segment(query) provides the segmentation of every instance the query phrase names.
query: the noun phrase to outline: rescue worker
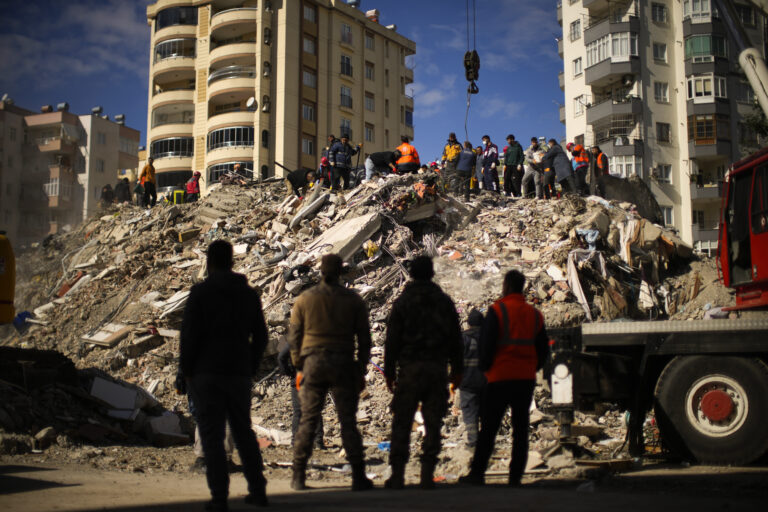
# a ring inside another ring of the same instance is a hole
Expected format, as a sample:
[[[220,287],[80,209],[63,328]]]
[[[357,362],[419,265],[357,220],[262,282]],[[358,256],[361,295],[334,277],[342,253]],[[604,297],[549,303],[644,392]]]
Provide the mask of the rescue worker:
[[[568,192],[577,193],[577,188],[571,163],[562,147],[554,138],[549,139],[549,149],[542,159],[542,163],[544,167],[554,170],[554,175],[558,183],[561,185],[563,193]]]
[[[512,450],[509,468],[509,486],[519,485],[527,463],[528,445],[529,410],[536,381],[536,372],[543,367],[548,351],[548,339],[542,314],[534,307],[526,303],[523,293],[525,278],[521,272],[513,269],[504,276],[502,298],[496,301],[488,310],[481,329],[479,348],[480,369],[484,371],[487,382],[481,408],[481,427],[469,474],[460,480],[464,483],[483,486],[485,472],[494,447],[496,435],[507,408],[511,407],[512,423]]]
[[[401,136],[401,144],[397,148],[401,155],[397,160],[396,164],[398,173],[417,173],[421,165],[419,155],[415,147],[409,143],[409,138],[406,136]]]
[[[296,380],[301,406],[301,418],[294,446],[293,474],[291,486],[294,490],[306,489],[306,466],[312,452],[312,444],[326,395],[330,389],[338,413],[343,447],[352,469],[352,490],[368,490],[374,485],[366,476],[362,440],[356,424],[356,417],[359,395],[365,384],[365,370],[370,352],[371,340],[367,307],[359,295],[339,282],[342,269],[342,258],[335,254],[326,254],[322,258],[320,267],[322,282],[302,293],[295,302],[291,313],[289,337],[292,362],[297,371]]]
[[[349,138],[347,134],[343,134],[340,140],[335,141],[329,150],[328,159],[332,168],[332,182],[331,189],[341,190],[341,180],[343,180],[343,189],[350,189],[350,175],[352,168],[352,156],[356,155],[362,146],[362,143],[354,147],[349,143]]]
[[[385,347],[384,373],[388,388],[394,393],[391,407],[393,411],[390,462],[392,473],[385,486],[392,489],[403,489],[405,467],[409,457],[410,434],[415,413],[420,403],[426,431],[422,446],[420,487],[426,489],[434,488],[433,475],[441,445],[440,429],[448,406],[448,384],[460,385],[463,364],[460,320],[453,302],[432,279],[434,272],[431,257],[419,256],[412,261],[409,270],[412,280],[407,283],[402,293],[394,302],[387,324]],[[446,365],[450,363],[450,374]]]
[[[186,182],[185,191],[186,195],[185,202],[195,202],[199,199],[200,193],[200,187],[199,182],[201,177],[201,173],[199,171],[195,171],[190,179]]]
[[[323,157],[328,158],[330,149],[338,140],[335,136],[334,134],[329,134],[327,137],[327,144],[324,148],[321,155]]]
[[[447,143],[444,147],[441,159],[440,166],[443,171],[443,179],[447,182],[451,182],[456,171],[460,153],[462,149],[461,145],[457,140],[455,132],[451,132],[448,137]]]
[[[149,156],[147,163],[143,168],[139,176],[139,180],[144,189],[143,198],[143,206],[154,207],[157,201],[156,186],[156,178],[155,169],[153,165],[154,158]]]
[[[522,147],[516,140],[514,134],[509,134],[506,139],[508,144],[503,156],[503,165],[504,193],[508,196],[520,197],[523,174],[524,152]]]
[[[470,184],[473,174],[477,158],[477,154],[473,150],[472,145],[469,141],[465,141],[464,146],[460,154],[456,167],[458,186],[456,190],[457,195],[463,194],[465,201],[469,201],[470,197]]]
[[[598,145],[596,145],[591,147],[592,161],[590,164],[594,170],[590,174],[590,178],[595,178],[590,180],[590,193],[605,197],[605,181],[604,177],[609,174],[609,165],[607,156],[602,152]]]
[[[290,344],[284,339],[278,346],[279,351],[278,356],[278,365],[282,373],[290,378],[291,384],[292,422],[291,424],[292,443],[295,441],[301,417],[301,409],[299,393],[295,386],[296,370],[291,361],[290,357]],[[317,423],[314,442],[317,449],[325,449],[323,438],[324,434],[322,414],[321,414]]]
[[[460,392],[459,401],[463,420],[467,434],[467,448],[475,448],[477,441],[481,400],[486,382],[485,376],[479,367],[479,341],[481,326],[483,322],[483,314],[474,308],[469,314],[467,321],[469,328],[463,332],[464,366],[463,378],[459,387]]]
[[[106,208],[114,203],[115,195],[113,190],[110,184],[106,184],[101,191],[100,200],[102,208]]]
[[[117,203],[131,202],[131,198],[130,183],[128,178],[124,178],[116,184],[114,188],[115,198]]]
[[[540,145],[537,137],[532,137],[530,146],[525,151],[524,168],[525,170],[522,181],[522,186],[524,197],[534,197],[532,193],[535,191],[535,197],[539,199],[543,198],[543,169],[540,158],[544,155],[549,148],[544,145]]]
[[[572,157],[572,161],[571,161],[578,190],[580,194],[587,195],[590,193],[586,181],[587,174],[589,167],[589,154],[582,144],[576,144],[570,143],[566,146]]]
[[[287,196],[294,195],[297,197],[302,198],[302,190],[312,188],[315,181],[315,171],[306,169],[299,169],[289,173],[286,177],[285,181],[287,192]]]
[[[365,158],[365,179],[369,180],[376,174],[381,174],[391,172],[396,172],[396,162],[401,156],[399,151],[385,151],[372,153]]]
[[[322,187],[330,187],[332,182],[332,168],[328,159],[325,155],[321,158],[320,165],[316,172],[316,181],[322,181]]]
[[[498,173],[497,167],[499,162],[498,153],[498,147],[492,143],[488,135],[482,136],[483,146],[483,150],[481,158],[483,186],[484,189],[495,193],[499,193],[500,189]]]
[[[206,506],[207,510],[226,510],[229,487],[228,465],[224,447],[225,425],[228,421],[243,465],[243,472],[248,484],[247,503],[267,505],[266,480],[263,474],[263,463],[257,439],[251,427],[251,394],[252,378],[257,372],[263,351],[268,342],[268,333],[258,292],[249,286],[245,276],[232,272],[233,254],[231,243],[218,239],[209,245],[207,253],[208,278],[192,287],[184,312],[180,342],[180,372],[184,377],[186,387],[194,402],[206,465],[206,475],[212,499]]]

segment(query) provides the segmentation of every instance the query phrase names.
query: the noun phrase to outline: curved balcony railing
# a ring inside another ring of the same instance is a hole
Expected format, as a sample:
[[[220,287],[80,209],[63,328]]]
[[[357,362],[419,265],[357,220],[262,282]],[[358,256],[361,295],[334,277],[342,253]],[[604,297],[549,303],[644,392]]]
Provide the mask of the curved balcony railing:
[[[194,155],[194,139],[191,137],[171,137],[157,140],[152,142],[151,146],[150,155],[155,159],[174,157],[190,157]]]
[[[258,11],[258,7],[237,7],[223,10],[216,13],[212,15],[211,20],[212,24],[218,16],[223,15],[229,13],[234,13],[239,11],[241,12],[245,12],[249,13],[254,11]]]
[[[155,47],[153,64],[169,59],[188,58],[196,58],[196,39],[186,38],[178,38],[158,43]]]
[[[208,78],[208,83],[209,85],[217,81],[232,78],[255,78],[257,75],[257,71],[255,67],[247,66],[227,66],[211,73]]]

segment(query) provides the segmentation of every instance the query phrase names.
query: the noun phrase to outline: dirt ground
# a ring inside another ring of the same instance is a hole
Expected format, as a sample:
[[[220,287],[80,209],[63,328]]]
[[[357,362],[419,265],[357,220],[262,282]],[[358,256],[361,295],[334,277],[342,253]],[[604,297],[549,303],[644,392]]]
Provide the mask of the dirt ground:
[[[380,484],[371,492],[355,493],[348,491],[348,482],[310,482],[315,490],[299,493],[291,491],[285,478],[271,478],[268,487],[272,510],[303,510],[324,511],[357,510],[516,510],[562,511],[565,506],[572,511],[620,510],[627,512],[658,510],[761,510],[768,498],[768,467],[726,468],[653,464],[646,464],[641,470],[621,474],[607,475],[594,481],[526,478],[522,487],[512,489],[490,479],[491,484],[482,489],[442,484],[434,491],[421,491],[414,488],[394,492],[382,490]],[[12,463],[7,456],[0,461],[0,509],[7,511],[177,511],[202,510],[208,495],[203,475],[190,473],[108,471],[84,465],[66,464],[55,466],[30,463],[26,464]],[[247,489],[241,474],[235,472],[232,476],[230,506],[232,510],[255,510],[242,501]]]

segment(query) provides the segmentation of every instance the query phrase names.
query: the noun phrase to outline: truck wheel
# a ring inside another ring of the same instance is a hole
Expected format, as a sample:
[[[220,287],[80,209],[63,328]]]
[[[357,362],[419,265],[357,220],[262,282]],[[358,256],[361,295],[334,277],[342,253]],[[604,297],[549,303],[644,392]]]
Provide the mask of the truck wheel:
[[[655,412],[663,443],[681,456],[703,463],[722,464],[746,464],[759,458],[768,448],[768,431],[765,426],[768,421],[768,367],[764,362],[753,358],[722,356],[677,356],[665,367],[657,383],[655,393]]]

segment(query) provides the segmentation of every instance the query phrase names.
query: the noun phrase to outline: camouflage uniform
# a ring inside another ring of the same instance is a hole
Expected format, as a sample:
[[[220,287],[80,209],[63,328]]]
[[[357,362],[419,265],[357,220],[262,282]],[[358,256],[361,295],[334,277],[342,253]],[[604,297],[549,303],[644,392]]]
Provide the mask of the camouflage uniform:
[[[387,336],[385,344],[385,375],[389,381],[397,381],[392,404],[393,415],[390,462],[394,474],[399,478],[408,459],[411,427],[414,415],[420,402],[426,430],[422,448],[422,484],[430,483],[441,445],[440,431],[448,403],[448,376],[447,363],[450,362],[452,375],[461,375],[462,369],[463,349],[459,319],[452,301],[436,284],[428,280],[409,281],[401,295],[394,303],[387,327]]]
[[[364,372],[369,356],[371,342],[367,308],[361,297],[355,292],[337,283],[322,282],[301,294],[294,305],[291,316],[289,340],[293,365],[304,377],[299,394],[301,405],[301,418],[294,444],[294,480],[299,479],[302,489],[305,469],[312,452],[312,443],[326,396],[329,390],[334,400],[341,428],[342,444],[353,470],[353,486],[365,480],[362,440],[356,425],[356,416],[359,394],[362,388]]]

